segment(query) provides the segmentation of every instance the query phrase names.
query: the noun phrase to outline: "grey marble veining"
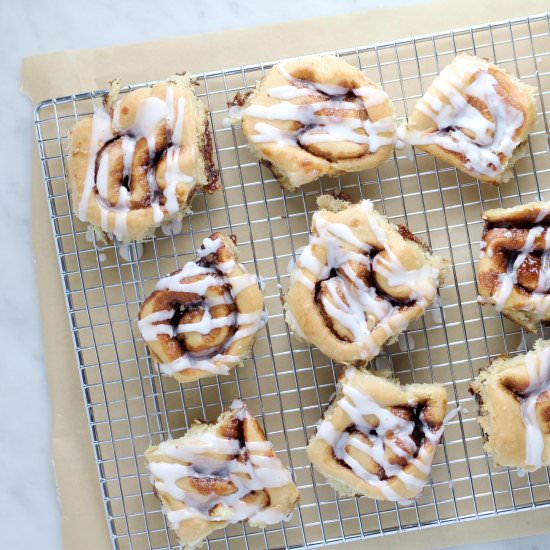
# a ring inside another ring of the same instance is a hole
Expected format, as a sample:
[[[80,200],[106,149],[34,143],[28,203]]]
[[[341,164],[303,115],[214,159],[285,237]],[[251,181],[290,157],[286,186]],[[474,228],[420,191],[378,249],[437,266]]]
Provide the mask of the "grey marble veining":
[[[19,93],[21,59],[25,56],[64,49],[106,46],[194,33],[200,33],[310,17],[343,13],[414,2],[407,0],[341,0],[337,2],[329,0],[258,0],[251,2],[240,0],[209,0],[176,2],[167,0],[122,2],[107,0],[64,2],[60,0],[11,2],[0,0],[0,40],[2,85],[0,89],[0,117],[3,127],[3,138],[0,150],[2,200],[0,204],[0,218],[4,234],[0,242],[0,255],[4,259],[0,273],[0,344],[2,351],[2,381],[0,385],[0,469],[3,479],[3,489],[0,494],[0,548],[10,550],[38,548],[45,550],[61,548],[60,517],[50,456],[50,405],[42,358],[36,299],[34,264],[31,247],[30,164],[33,133],[30,102]],[[540,537],[481,546],[484,550],[548,548],[550,537]]]

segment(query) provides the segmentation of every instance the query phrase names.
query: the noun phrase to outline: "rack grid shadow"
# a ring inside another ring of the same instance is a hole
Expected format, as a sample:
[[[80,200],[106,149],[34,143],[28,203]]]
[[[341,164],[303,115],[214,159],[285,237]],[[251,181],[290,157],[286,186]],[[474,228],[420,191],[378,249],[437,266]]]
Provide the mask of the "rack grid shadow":
[[[143,243],[123,247],[100,243],[72,213],[67,176],[67,136],[74,122],[92,113],[93,104],[102,100],[105,90],[48,100],[35,108],[35,128],[56,247],[104,503],[114,548],[179,548],[152,490],[143,456],[145,448],[169,437],[180,437],[195,419],[213,420],[236,397],[242,398],[259,418],[280,459],[289,466],[301,493],[300,505],[289,522],[260,529],[237,523],[210,535],[209,549],[311,547],[546,506],[550,505],[550,479],[546,468],[530,474],[495,466],[482,450],[483,440],[476,421],[477,407],[467,388],[472,377],[496,355],[524,351],[532,341],[518,326],[477,303],[476,269],[484,209],[550,198],[549,122],[550,118],[550,19],[547,14],[336,52],[383,86],[393,100],[399,120],[405,119],[437,73],[461,51],[488,58],[537,88],[537,123],[529,138],[528,154],[517,163],[513,179],[499,188],[483,184],[424,153],[398,150],[377,169],[318,181],[292,193],[282,191],[272,175],[249,152],[240,128],[227,127],[228,104],[236,93],[251,89],[273,62],[195,75],[198,93],[209,108],[223,189],[211,196],[200,193],[193,200],[193,214],[184,217],[182,230],[165,229]],[[451,260],[452,269],[435,305],[373,363],[376,369],[391,369],[401,382],[439,382],[449,390],[450,408],[460,406],[459,416],[448,424],[434,462],[431,480],[417,500],[399,503],[379,502],[362,497],[338,497],[322,476],[314,473],[304,449],[333,393],[339,368],[315,349],[294,339],[284,322],[281,298],[289,283],[289,271],[300,248],[308,243],[310,221],[319,193],[345,192],[354,200],[368,198],[395,223],[403,223],[437,253]],[[243,264],[261,278],[269,320],[259,334],[250,360],[227,376],[210,378],[184,385],[157,373],[136,327],[139,306],[160,277],[192,259],[203,238],[218,230],[236,235]],[[125,87],[123,92],[150,84]]]

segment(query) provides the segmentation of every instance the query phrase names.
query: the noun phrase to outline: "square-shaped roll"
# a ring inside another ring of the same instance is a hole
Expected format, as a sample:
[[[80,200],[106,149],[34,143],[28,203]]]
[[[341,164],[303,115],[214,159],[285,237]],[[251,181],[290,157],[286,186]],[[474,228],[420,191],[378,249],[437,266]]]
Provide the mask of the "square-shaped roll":
[[[234,401],[230,410],[222,413],[215,423],[200,423],[193,426],[183,437],[176,440],[168,440],[148,449],[145,455],[155,488],[155,492],[162,502],[163,510],[181,545],[188,550],[199,546],[212,531],[223,528],[232,523],[246,521],[251,525],[260,527],[289,519],[300,496],[289,472],[277,457],[259,424],[241,401]]]
[[[530,472],[544,466],[550,465],[550,340],[538,340],[530,352],[512,357],[500,356],[492,362],[489,367],[481,371],[478,376],[471,384],[471,391],[477,398],[479,405],[479,415],[478,420],[485,438],[484,448],[494,459],[497,465],[518,467]]]
[[[340,377],[336,396],[326,412],[316,432],[307,446],[307,454],[313,465],[340,494],[347,495],[365,495],[373,499],[394,501],[410,499],[420,494],[428,479],[436,449],[443,432],[446,414],[447,394],[443,386],[435,384],[416,384],[402,386],[396,381],[371,374],[349,366]]]
[[[417,104],[406,126],[398,129],[398,135],[402,141],[426,151],[481,181],[495,185],[508,181],[512,176],[513,166],[523,153],[528,134],[535,122],[536,112],[534,97],[535,90],[496,65],[484,59],[466,54],[459,54],[452,63],[443,69]]]

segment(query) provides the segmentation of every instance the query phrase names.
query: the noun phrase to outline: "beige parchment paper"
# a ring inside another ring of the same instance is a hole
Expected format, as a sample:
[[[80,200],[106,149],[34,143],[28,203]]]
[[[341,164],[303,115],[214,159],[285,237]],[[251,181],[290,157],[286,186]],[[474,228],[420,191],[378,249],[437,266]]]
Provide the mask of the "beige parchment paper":
[[[118,47],[53,53],[25,59],[22,66],[22,89],[35,104],[44,99],[105,88],[113,77],[120,76],[123,84],[156,79],[184,70],[194,73],[304,54],[351,47],[541,12],[548,8],[547,0],[531,0],[527,2],[488,0],[464,0],[460,2],[443,0],[437,2],[355,14],[198,36],[188,36]],[[111,546],[90,438],[80,383],[80,374],[76,365],[50,223],[38,155],[34,148],[32,182],[33,238],[43,335],[45,363],[50,387],[53,427],[53,459],[62,514],[64,546],[69,549],[97,550]],[[390,544],[407,548],[431,548],[545,532],[548,528],[548,511],[539,510],[524,513],[394,535],[390,538],[375,539],[360,543],[351,543],[349,547],[381,548]]]

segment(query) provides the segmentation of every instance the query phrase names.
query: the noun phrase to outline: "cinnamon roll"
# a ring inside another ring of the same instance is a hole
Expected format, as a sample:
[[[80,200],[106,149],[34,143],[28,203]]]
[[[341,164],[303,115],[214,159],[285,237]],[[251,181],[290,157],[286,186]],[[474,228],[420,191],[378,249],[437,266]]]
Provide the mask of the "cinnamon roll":
[[[384,343],[390,343],[431,305],[447,272],[447,262],[433,254],[404,227],[397,227],[376,211],[370,201],[366,200],[353,204],[324,195],[318,199],[319,210],[313,216],[310,241],[301,254],[291,275],[291,284],[286,296],[286,321],[297,337],[316,346],[330,358],[344,364],[366,362],[377,356]]]
[[[90,223],[101,237],[110,234],[120,241],[141,240],[153,234],[156,227],[174,218],[181,217],[188,209],[193,196],[200,188],[210,194],[216,190],[218,176],[213,164],[211,136],[205,107],[194,94],[189,77],[176,75],[151,87],[138,89],[118,97],[118,82],[114,82],[110,93],[105,97],[103,106],[95,109],[93,115],[78,122],[70,132],[69,147],[69,175],[72,191],[73,209],[80,220]]]
[[[241,401],[234,401],[230,410],[223,413],[215,423],[199,423],[190,428],[184,437],[174,440],[168,440],[148,449],[145,453],[156,494],[160,499],[171,528],[176,532],[179,543],[186,549],[197,548],[211,532],[236,522],[247,521],[250,525],[261,527],[290,519],[299,497],[299,493],[288,471],[276,456],[261,427]]]
[[[265,315],[263,311],[263,297],[258,285],[256,276],[249,274],[239,262],[236,247],[230,238],[219,233],[215,233],[203,241],[196,261],[186,263],[183,268],[159,280],[153,293],[144,301],[139,314],[138,327],[152,355],[159,363],[161,372],[173,376],[182,383],[193,381],[202,377],[225,374],[242,362],[253,343],[256,333],[265,323]]]
[[[315,56],[281,62],[268,72],[251,95],[247,97],[241,110],[243,131],[253,152],[268,166],[284,188],[292,190],[326,175],[333,176],[348,172],[355,172],[378,166],[389,157],[393,150],[395,127],[394,108],[387,94],[359,70],[340,59],[330,56],[321,57]]]
[[[528,471],[533,471],[541,467],[550,465],[550,340],[538,340],[530,352],[509,358],[502,356],[493,361],[489,367],[481,371],[478,376],[471,384],[470,390],[477,398],[480,409],[478,420],[484,435],[486,451],[492,455],[496,463],[501,466],[516,466]]]
[[[478,274],[479,301],[483,304],[491,302],[498,311],[531,332],[537,332],[537,323],[550,321],[550,202],[537,202],[504,209],[500,208],[486,211],[483,215],[485,226],[482,237]]]
[[[534,98],[535,88],[528,86],[499,67],[483,59],[466,54],[460,54],[439,75],[416,106],[407,126],[398,129],[398,136],[403,142],[413,145],[439,158],[481,181],[496,185],[509,180],[515,163],[523,154],[528,134],[537,118]]]
[[[307,447],[307,454],[313,465],[339,493],[346,495],[364,495],[374,499],[394,501],[413,498],[419,495],[425,485],[430,474],[433,459],[444,428],[447,400],[447,393],[443,386],[435,384],[415,384],[401,387],[398,382],[371,374],[349,366],[339,379],[338,392]]]

